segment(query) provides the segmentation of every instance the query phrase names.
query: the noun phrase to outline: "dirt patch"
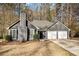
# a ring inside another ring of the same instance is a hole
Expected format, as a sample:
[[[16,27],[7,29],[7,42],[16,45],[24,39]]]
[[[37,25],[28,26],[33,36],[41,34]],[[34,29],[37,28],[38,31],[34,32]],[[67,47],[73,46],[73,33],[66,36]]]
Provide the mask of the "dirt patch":
[[[14,56],[64,56],[62,55],[66,56],[69,56],[74,55],[60,47],[54,43],[50,41],[29,41],[27,42],[18,44],[8,43],[8,44],[1,47],[0,50],[0,55]]]

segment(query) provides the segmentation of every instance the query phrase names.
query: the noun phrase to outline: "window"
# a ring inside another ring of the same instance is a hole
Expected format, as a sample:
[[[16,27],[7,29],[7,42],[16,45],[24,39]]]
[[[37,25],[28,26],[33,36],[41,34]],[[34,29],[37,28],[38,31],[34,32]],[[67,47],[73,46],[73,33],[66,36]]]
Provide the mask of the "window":
[[[34,31],[34,29],[30,29],[30,39],[33,39]]]
[[[12,37],[12,39],[17,39],[17,29],[11,29],[10,33]]]

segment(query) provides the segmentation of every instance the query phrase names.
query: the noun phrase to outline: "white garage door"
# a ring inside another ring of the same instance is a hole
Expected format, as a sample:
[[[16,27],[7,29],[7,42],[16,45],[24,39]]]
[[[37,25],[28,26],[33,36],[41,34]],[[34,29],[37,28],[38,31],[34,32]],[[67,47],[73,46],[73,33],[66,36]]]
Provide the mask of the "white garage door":
[[[57,39],[57,31],[48,31],[48,39]]]
[[[48,31],[48,33],[47,38],[50,39],[67,39],[67,31]]]
[[[58,39],[67,39],[67,31],[58,31]]]

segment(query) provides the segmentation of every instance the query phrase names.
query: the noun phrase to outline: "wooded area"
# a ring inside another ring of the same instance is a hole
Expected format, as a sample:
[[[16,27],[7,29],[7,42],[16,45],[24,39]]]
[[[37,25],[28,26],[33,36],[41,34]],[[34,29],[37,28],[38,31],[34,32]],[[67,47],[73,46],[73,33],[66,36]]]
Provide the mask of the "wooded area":
[[[63,4],[55,3],[57,4],[47,3],[35,3],[27,4],[23,3],[25,4],[21,4],[15,3],[17,4],[6,3],[8,4],[0,4],[0,37],[5,35],[6,34],[6,30],[10,25],[18,20],[19,20],[19,18],[20,12],[26,10],[24,11],[28,11],[26,12],[28,17],[27,16],[28,20],[47,20],[53,22],[53,20],[57,20],[56,19],[62,22],[63,23],[73,31],[74,31],[78,32],[79,30],[78,31],[79,27],[78,24],[79,26],[79,10],[78,12],[79,8],[79,4],[75,3],[77,4]]]

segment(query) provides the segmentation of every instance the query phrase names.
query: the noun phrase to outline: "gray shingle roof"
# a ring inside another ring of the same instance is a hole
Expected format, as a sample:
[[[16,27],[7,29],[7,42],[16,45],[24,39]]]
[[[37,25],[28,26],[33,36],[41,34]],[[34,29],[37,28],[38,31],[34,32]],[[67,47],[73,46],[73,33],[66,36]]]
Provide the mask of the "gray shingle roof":
[[[57,28],[60,28],[61,29],[61,26],[59,26],[59,23],[60,23],[60,25],[65,26],[64,29],[68,28],[67,29],[70,29],[64,25],[63,23],[57,20],[54,20],[55,21],[49,22],[48,20],[33,20],[33,21],[28,21],[30,24],[33,25],[33,28],[35,26],[39,31],[46,31],[46,30],[57,30]],[[20,20],[14,23],[9,28],[10,28],[20,22]],[[58,26],[56,24],[58,23]],[[59,26],[59,27],[58,26]]]
[[[39,30],[46,30],[49,26],[53,24],[53,23],[46,20],[34,20],[30,23],[32,24],[37,27],[38,27]]]

